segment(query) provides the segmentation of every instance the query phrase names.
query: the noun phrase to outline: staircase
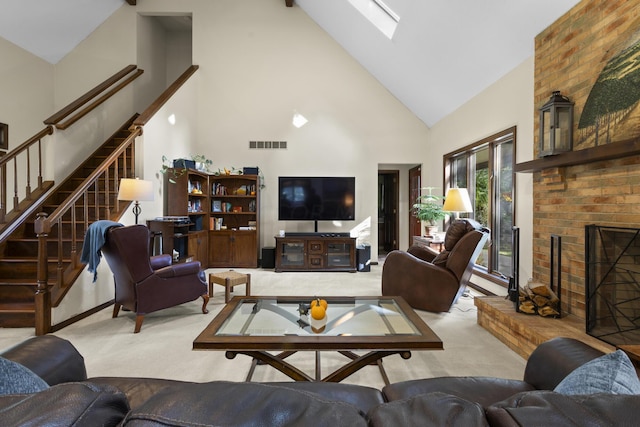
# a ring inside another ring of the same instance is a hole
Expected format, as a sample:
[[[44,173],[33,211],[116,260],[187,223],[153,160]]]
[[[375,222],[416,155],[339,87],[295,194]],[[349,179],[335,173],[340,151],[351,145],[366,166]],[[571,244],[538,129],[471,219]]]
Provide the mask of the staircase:
[[[47,240],[48,277],[47,284],[52,296],[51,301],[54,307],[58,305],[84,267],[79,261],[85,231],[89,224],[100,219],[118,220],[129,203],[117,202],[117,177],[135,177],[134,164],[135,155],[132,144],[109,166],[104,164],[121,146],[131,134],[130,127],[135,117],[126,123],[99,148],[61,184],[57,186],[51,193],[33,202],[31,212],[0,244],[0,327],[35,327],[35,295],[37,288],[38,256],[39,243],[34,227],[37,213],[51,214],[81,187],[86,184],[86,180],[96,169],[105,168],[108,173],[101,175],[82,197],[82,203],[74,204],[51,231]]]

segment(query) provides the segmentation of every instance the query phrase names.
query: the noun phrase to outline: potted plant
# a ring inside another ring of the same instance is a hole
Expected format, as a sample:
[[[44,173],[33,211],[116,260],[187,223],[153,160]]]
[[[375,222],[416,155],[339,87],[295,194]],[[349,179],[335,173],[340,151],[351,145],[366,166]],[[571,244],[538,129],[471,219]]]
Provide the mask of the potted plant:
[[[176,179],[183,175],[187,172],[187,167],[176,167],[175,163],[176,161],[171,162],[164,154],[162,157],[162,166],[159,172],[163,174],[168,174],[168,181],[171,183],[176,183]],[[197,170],[209,173],[212,161],[201,154],[195,155],[191,154],[191,158]]]
[[[419,196],[413,206],[413,213],[416,218],[427,223],[425,226],[425,233],[427,237],[433,237],[438,230],[437,221],[445,219],[447,212],[443,211],[443,205],[444,197],[432,194],[432,190],[436,187],[426,187],[421,190],[427,190],[428,194]]]

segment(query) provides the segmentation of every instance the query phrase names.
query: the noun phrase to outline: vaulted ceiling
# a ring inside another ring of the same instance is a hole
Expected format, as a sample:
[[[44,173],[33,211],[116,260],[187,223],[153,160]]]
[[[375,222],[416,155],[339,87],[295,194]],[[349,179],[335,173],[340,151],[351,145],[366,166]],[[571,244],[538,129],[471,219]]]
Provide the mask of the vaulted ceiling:
[[[580,1],[578,0],[383,0],[400,18],[392,39],[387,38],[352,5],[350,0],[280,0],[282,7],[300,7],[394,95],[428,126],[432,126],[520,64],[533,54],[535,36]],[[55,64],[85,38],[119,7],[127,3],[135,8],[136,0],[0,0],[2,7],[0,18],[0,36],[27,50],[49,62]]]

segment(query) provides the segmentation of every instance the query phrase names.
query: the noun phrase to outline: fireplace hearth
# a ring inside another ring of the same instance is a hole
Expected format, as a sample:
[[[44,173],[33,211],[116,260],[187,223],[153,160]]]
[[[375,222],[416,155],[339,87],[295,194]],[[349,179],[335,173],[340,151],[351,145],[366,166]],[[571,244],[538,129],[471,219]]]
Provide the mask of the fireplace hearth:
[[[615,346],[627,344],[640,344],[640,229],[589,225],[585,229],[586,287],[586,333]]]

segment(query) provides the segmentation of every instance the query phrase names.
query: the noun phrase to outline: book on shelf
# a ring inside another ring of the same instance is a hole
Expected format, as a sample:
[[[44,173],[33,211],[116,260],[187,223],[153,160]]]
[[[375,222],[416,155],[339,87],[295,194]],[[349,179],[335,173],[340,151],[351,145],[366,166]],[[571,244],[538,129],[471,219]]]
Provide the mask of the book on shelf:
[[[202,212],[202,207],[201,200],[193,200],[195,201],[190,201],[188,204],[188,212]]]
[[[212,194],[215,195],[227,195],[227,189],[224,185],[219,183],[215,183],[212,190]]]
[[[190,181],[192,180],[188,181],[188,192],[192,194],[202,194],[202,183],[199,181]]]
[[[223,218],[210,217],[210,228],[208,229],[212,230],[217,231],[222,229],[223,222]]]

